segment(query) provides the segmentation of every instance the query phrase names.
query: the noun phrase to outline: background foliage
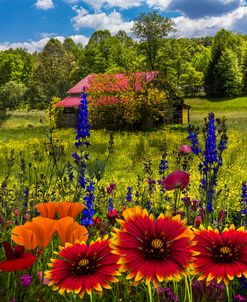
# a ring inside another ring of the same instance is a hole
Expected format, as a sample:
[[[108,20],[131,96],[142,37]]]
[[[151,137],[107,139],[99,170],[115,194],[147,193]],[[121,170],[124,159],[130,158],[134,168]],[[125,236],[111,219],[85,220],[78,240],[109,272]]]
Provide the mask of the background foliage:
[[[180,96],[189,96],[206,94],[210,96],[237,96],[247,92],[247,40],[246,36],[222,29],[214,37],[192,38],[173,38],[172,34],[176,29],[171,20],[161,17],[155,12],[148,14],[141,14],[136,20],[133,27],[133,37],[128,36],[123,30],[114,35],[107,30],[99,30],[93,33],[87,45],[76,44],[70,37],[62,43],[52,37],[41,52],[30,54],[24,49],[11,49],[0,52],[0,93],[1,119],[5,119],[8,110],[13,110],[17,108],[38,109],[45,109],[49,107],[53,96],[62,98],[66,95],[66,91],[87,75],[94,73],[113,73],[155,70],[159,71]],[[148,33],[144,28],[149,28]]]

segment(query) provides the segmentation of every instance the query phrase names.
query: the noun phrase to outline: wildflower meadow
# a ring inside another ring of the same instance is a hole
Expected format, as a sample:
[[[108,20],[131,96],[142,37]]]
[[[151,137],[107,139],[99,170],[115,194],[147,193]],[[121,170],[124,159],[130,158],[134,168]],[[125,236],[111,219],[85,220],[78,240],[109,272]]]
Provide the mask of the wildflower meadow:
[[[228,129],[226,118],[218,118],[216,113],[210,112],[196,125],[163,126],[148,132],[114,132],[103,130],[91,130],[87,96],[83,90],[76,129],[55,129],[51,118],[50,127],[38,130],[28,126],[19,132],[36,131],[36,137],[25,135],[18,140],[11,131],[3,130],[6,135],[1,146],[0,206],[0,301],[13,302],[100,301],[104,302],[131,301],[185,302],[216,301],[247,301],[247,194],[246,164],[245,155],[246,138],[240,130]]]

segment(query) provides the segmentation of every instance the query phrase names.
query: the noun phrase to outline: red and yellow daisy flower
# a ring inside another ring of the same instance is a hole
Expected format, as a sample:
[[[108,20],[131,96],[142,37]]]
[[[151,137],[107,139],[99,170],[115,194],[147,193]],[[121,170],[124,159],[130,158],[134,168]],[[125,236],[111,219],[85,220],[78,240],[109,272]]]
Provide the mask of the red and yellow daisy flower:
[[[122,230],[114,228],[113,238],[111,241],[111,245],[113,252],[119,255],[121,259],[117,262],[121,265],[120,271],[125,272],[129,272],[126,279],[134,279],[134,285],[139,284],[144,278],[148,284],[152,281],[155,287],[166,278],[168,280],[175,278],[180,279],[191,261],[193,253],[192,247],[193,243],[192,239],[193,237],[191,230],[184,225],[185,221],[181,221],[179,216],[172,217],[161,214],[155,222],[152,215],[148,215],[147,211],[138,206],[123,212],[123,216],[126,221],[118,220],[122,226]]]
[[[88,245],[84,242],[78,242],[73,245],[68,243],[66,243],[65,247],[61,247],[59,252],[57,252],[60,258],[58,259],[52,259],[49,265],[52,268],[44,274],[46,278],[50,279],[49,285],[54,285],[53,290],[58,290],[61,295],[66,291],[69,292],[74,291],[75,294],[79,294],[79,297],[82,298],[86,291],[90,296],[93,290],[98,293],[102,292],[103,288],[111,288],[108,283],[111,282],[117,282],[118,280],[115,276],[119,275],[118,270],[119,266],[117,263],[119,256],[112,254],[107,236],[101,240],[100,238]]]
[[[8,272],[20,271],[22,270],[29,269],[33,264],[36,261],[37,257],[31,253],[29,252],[25,252],[24,248],[23,246],[19,246],[11,247],[11,245],[7,242],[3,242],[3,244],[5,251],[6,256],[7,260],[0,261],[0,270]]]
[[[195,241],[197,242],[194,248],[197,253],[193,266],[196,273],[200,274],[198,280],[206,279],[207,283],[216,279],[219,284],[223,279],[226,284],[236,276],[240,278],[243,274],[247,278],[247,232],[242,228],[237,229],[237,231],[233,225],[229,228],[231,229],[225,228],[221,234],[217,229],[213,229],[210,227],[206,230],[202,225],[200,230],[195,230]]]

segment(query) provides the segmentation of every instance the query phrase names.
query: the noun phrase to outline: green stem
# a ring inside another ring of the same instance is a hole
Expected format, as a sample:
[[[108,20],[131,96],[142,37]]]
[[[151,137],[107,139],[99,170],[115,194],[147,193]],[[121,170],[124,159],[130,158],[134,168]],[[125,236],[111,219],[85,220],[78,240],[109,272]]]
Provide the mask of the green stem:
[[[91,294],[90,297],[90,302],[93,302],[93,294]]]
[[[188,280],[186,275],[185,280],[185,285],[188,298],[189,299],[185,301],[192,302],[192,294],[191,287],[189,285]]]
[[[173,282],[173,289],[174,293],[178,296],[178,292],[177,283],[174,279]]]
[[[152,297],[152,293],[151,286],[150,282],[147,284],[149,297],[149,302],[152,302],[153,301]]]
[[[174,211],[176,214],[177,210],[177,209],[180,197],[180,188],[176,188],[174,191]]]
[[[232,301],[230,299],[229,287],[228,284],[224,285],[226,286],[227,300],[228,302]]]

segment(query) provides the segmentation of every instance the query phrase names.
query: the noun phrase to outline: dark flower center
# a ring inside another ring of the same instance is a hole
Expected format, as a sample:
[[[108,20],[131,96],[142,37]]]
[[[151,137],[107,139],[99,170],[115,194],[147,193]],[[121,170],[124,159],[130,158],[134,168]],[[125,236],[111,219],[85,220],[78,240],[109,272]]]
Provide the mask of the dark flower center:
[[[75,275],[85,275],[90,274],[94,272],[96,267],[96,261],[92,261],[91,259],[85,258],[80,258],[77,262],[72,265],[72,270]]]
[[[153,239],[151,243],[151,246],[156,249],[161,249],[163,246],[164,245],[162,240],[158,239]]]
[[[89,260],[85,258],[82,258],[78,263],[79,267],[84,267],[88,265],[89,264]]]
[[[227,253],[229,255],[231,253],[232,249],[231,248],[227,246],[224,246],[220,248],[220,251],[221,253],[226,255]]]
[[[232,246],[220,246],[222,247],[215,248],[214,253],[214,260],[215,258],[216,262],[223,263],[230,263],[236,261],[238,257],[238,250],[235,248],[230,247]]]
[[[155,259],[164,258],[168,253],[169,252],[167,244],[161,239],[156,238],[149,241],[144,242],[143,249],[144,257],[148,259]]]

